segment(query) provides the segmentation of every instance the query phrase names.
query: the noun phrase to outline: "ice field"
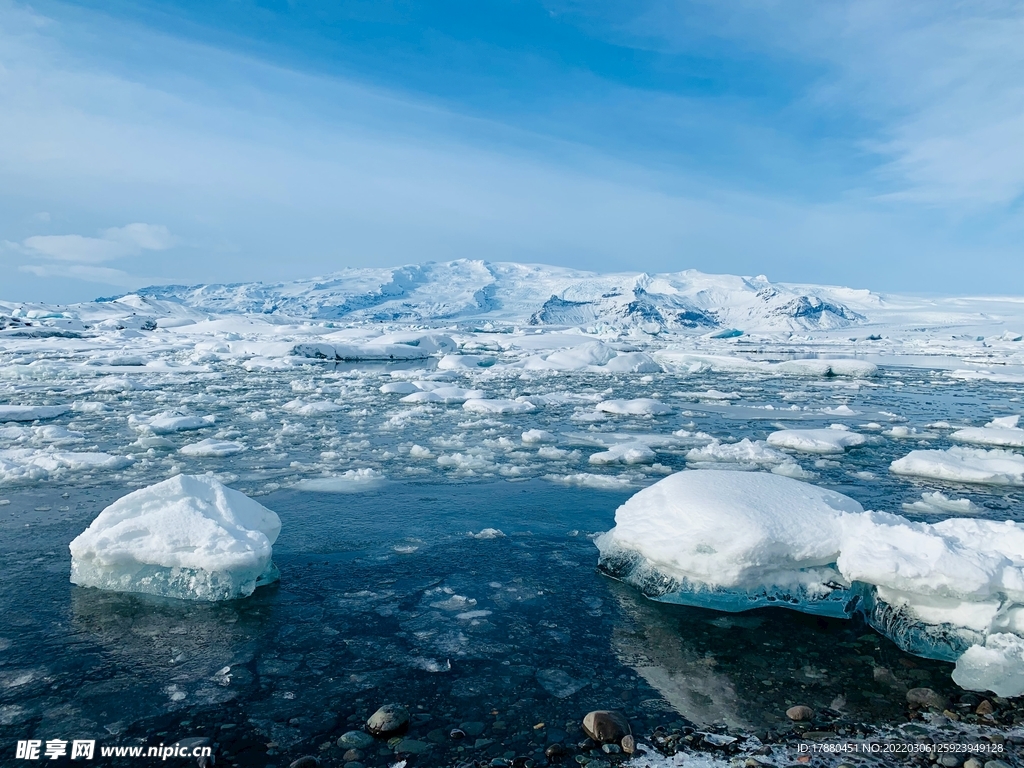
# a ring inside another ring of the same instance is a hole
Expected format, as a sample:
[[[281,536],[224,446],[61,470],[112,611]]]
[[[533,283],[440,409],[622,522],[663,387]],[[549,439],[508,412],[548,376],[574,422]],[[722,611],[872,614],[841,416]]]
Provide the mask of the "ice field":
[[[422,707],[419,730],[437,758],[468,757],[424,735],[466,721],[489,723],[481,755],[532,754],[566,730],[578,710],[622,707],[644,727],[677,718],[752,730],[777,728],[793,699],[878,724],[900,719],[906,690],[926,685],[951,697],[973,689],[1012,698],[1024,693],[1024,377],[1024,299],[923,299],[689,272],[672,275],[595,275],[539,266],[457,262],[389,270],[357,270],[294,284],[154,288],[116,299],[63,307],[0,303],[0,521],[4,572],[0,728],[5,735],[71,721],[80,732],[130,737],[227,712],[257,765],[338,734],[399,694]]]

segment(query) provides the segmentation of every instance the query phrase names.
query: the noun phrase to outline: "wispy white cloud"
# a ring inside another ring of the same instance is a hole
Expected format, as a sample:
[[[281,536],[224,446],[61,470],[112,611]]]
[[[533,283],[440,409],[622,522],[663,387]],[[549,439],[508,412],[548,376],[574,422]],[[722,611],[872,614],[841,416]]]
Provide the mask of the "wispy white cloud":
[[[608,34],[623,44],[677,53],[724,42],[752,57],[762,56],[801,68],[808,82],[791,107],[856,124],[852,138],[870,167],[856,191],[877,199],[942,206],[952,209],[995,207],[1005,209],[1024,195],[1024,153],[1020,149],[1024,125],[1024,4],[1013,0],[986,0],[966,4],[949,0],[841,0],[825,3],[809,0],[782,3],[745,0],[723,4],[712,0],[653,0],[642,11],[608,25]]]
[[[129,290],[134,290],[157,282],[150,278],[131,275],[125,271],[112,268],[76,264],[68,265],[40,264],[24,264],[19,267],[20,271],[42,278],[56,278],[63,279],[72,278],[87,282],[120,287]]]
[[[137,255],[147,250],[160,251],[172,247],[173,239],[166,226],[134,223],[121,227],[108,228],[102,231],[99,237],[91,237],[74,234],[66,235],[36,235],[26,238],[22,241],[20,250],[27,255],[42,258],[84,264],[95,264]]]

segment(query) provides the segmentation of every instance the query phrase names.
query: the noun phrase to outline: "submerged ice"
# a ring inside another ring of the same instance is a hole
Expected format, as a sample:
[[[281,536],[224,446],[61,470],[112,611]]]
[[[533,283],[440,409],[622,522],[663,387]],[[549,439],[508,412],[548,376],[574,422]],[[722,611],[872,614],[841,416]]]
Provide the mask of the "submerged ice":
[[[677,473],[637,493],[617,510],[615,527],[597,539],[601,570],[635,586],[652,599],[734,612],[766,606],[786,607],[809,613],[843,617],[861,613],[872,626],[905,650],[925,657],[962,661],[957,681],[969,688],[992,689],[988,660],[1021,684],[1002,684],[1003,695],[1024,695],[1024,556],[1024,528],[1012,521],[950,518],[934,524],[914,522],[897,515],[864,510],[859,503],[841,494],[775,474],[694,470]]]
[[[145,593],[190,600],[223,600],[249,596],[257,586],[277,579],[277,571],[271,560],[272,548],[282,525],[277,515],[257,502],[209,477],[180,475],[128,494],[104,509],[83,533],[71,542],[71,581],[78,585],[116,591]]]

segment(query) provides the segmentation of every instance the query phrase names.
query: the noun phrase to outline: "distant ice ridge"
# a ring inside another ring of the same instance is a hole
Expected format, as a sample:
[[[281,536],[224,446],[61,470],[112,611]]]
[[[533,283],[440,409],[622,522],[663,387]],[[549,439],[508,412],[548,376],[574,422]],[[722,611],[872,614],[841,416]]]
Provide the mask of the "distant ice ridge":
[[[1024,695],[1024,555],[1024,527],[1013,523],[953,517],[931,525],[882,512],[866,511],[852,498],[777,474],[695,470],[676,473],[635,494],[617,510],[615,528],[595,539],[600,552],[599,567],[610,575],[633,585],[652,599],[729,611],[771,606],[786,607],[808,613],[844,617],[860,613],[878,630],[910,653],[952,661],[964,657],[960,684],[980,685],[991,681],[986,658],[1011,671],[1022,683],[1004,695]],[[1006,634],[1017,640],[991,639]]]
[[[531,325],[636,327],[655,333],[667,328],[707,333],[729,329],[769,328],[779,330],[843,328],[865,317],[849,305],[851,301],[871,304],[875,298],[866,291],[773,283],[762,275],[754,278],[704,274],[693,270],[655,275],[644,273],[599,274],[550,266],[459,260],[450,262],[377,269],[347,269],[328,276],[291,283],[153,287],[130,296],[143,305],[173,303],[196,311],[221,313],[274,314],[329,320],[429,322],[477,319],[512,321]]]
[[[113,591],[146,593],[182,599],[213,601],[249,596],[257,586],[277,580],[278,572],[272,561],[272,547],[282,527],[278,515],[238,491],[228,488],[210,476],[180,475],[128,494],[104,509],[83,533],[71,542],[71,583]]]

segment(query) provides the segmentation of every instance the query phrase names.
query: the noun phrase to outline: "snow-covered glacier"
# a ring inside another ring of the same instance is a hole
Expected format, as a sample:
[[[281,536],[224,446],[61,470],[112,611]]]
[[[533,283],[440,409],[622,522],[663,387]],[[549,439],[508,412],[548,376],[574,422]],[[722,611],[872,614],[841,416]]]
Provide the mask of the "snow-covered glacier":
[[[850,497],[776,474],[699,470],[676,473],[635,494],[616,511],[615,527],[596,539],[601,571],[635,586],[651,599],[733,612],[771,606],[836,617],[862,616],[874,628],[912,654],[951,661],[964,660],[955,679],[963,685],[987,690],[994,675],[985,665],[991,664],[1021,684],[1000,684],[1005,696],[1024,695],[1024,527],[1014,522],[952,517],[933,524],[910,521],[895,514],[867,511]]]
[[[138,592],[182,599],[216,601],[249,596],[257,586],[275,581],[279,575],[271,559],[273,546],[282,526],[277,515],[254,500],[208,476],[177,476],[126,495],[100,512],[86,530],[71,542],[71,581],[81,586],[123,592]]]

